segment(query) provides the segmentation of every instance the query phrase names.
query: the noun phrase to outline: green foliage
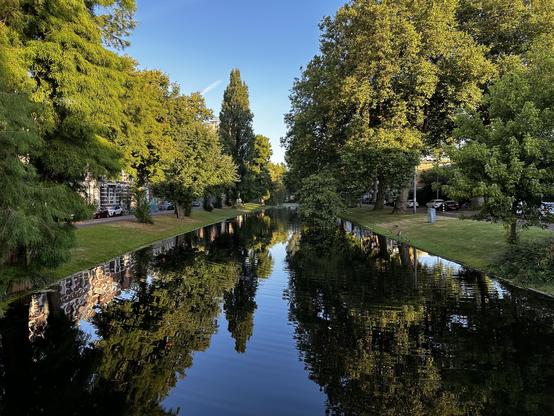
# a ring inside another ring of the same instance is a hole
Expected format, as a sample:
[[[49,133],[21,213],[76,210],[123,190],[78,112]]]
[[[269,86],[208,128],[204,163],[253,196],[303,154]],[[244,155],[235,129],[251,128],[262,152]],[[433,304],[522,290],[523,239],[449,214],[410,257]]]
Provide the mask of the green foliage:
[[[2,248],[0,263],[11,262],[35,266],[53,266],[68,258],[73,238],[71,221],[88,217],[92,211],[78,193],[85,175],[114,175],[120,168],[120,153],[115,144],[121,133],[119,127],[123,117],[122,104],[126,71],[133,65],[130,60],[106,49],[103,43],[115,44],[118,37],[121,43],[126,32],[132,25],[133,0],[117,1],[112,0],[94,1],[71,0],[63,2],[5,1],[0,7],[0,148],[2,153],[0,187],[2,192],[0,241]],[[97,16],[98,6],[106,6],[105,14]]]
[[[37,171],[37,160],[47,147],[41,136],[42,127],[37,121],[44,115],[44,108],[30,101],[28,92],[32,84],[26,76],[23,58],[23,51],[15,33],[0,22],[0,195],[0,263],[17,263],[23,266],[55,266],[69,257],[69,248],[73,242],[72,227],[67,223],[72,220],[86,217],[90,211],[79,196],[70,190],[68,186],[41,178]]]
[[[510,227],[509,239],[514,243],[517,239],[517,221],[527,226],[546,222],[539,209],[543,196],[554,194],[554,143],[552,137],[554,126],[553,76],[554,72],[554,41],[547,39],[536,44],[526,56],[527,65],[516,64],[492,86],[484,104],[488,117],[485,121],[478,112],[462,114],[458,119],[458,128],[455,133],[461,144],[461,148],[452,148],[450,154],[455,166],[452,184],[446,189],[451,195],[468,198],[479,196],[485,196],[485,205],[481,213]]]
[[[254,142],[246,169],[247,169],[241,188],[243,191],[241,198],[246,201],[258,198],[263,203],[270,199],[271,182],[271,178],[269,169],[269,165],[272,152],[269,138],[262,135],[255,135]]]
[[[285,176],[287,172],[286,164],[280,163],[276,164],[271,162],[268,164],[268,168],[271,180],[271,192],[270,203],[273,205],[279,205],[284,203],[286,199],[287,195],[287,189],[285,183]]]
[[[517,283],[534,284],[554,283],[554,239],[547,239],[529,242],[523,242],[519,244],[511,246],[501,260],[491,267],[494,273],[500,276],[507,276],[513,281]]]
[[[337,228],[337,219],[343,207],[343,204],[337,192],[337,182],[333,177],[326,173],[321,173],[316,175],[311,175],[302,181],[302,186],[296,195],[299,203],[299,214],[303,223],[308,229],[309,234],[322,241],[332,236],[335,232]]]
[[[518,55],[526,52],[536,38],[546,34],[554,34],[554,7],[551,1],[531,0],[461,0],[457,13],[457,19],[462,29],[473,37],[478,43],[487,47],[488,55],[494,58],[509,54]]]
[[[253,119],[253,115],[250,109],[248,86],[242,81],[239,69],[235,69],[231,71],[229,84],[225,91],[220,116],[219,136],[225,152],[232,157],[233,161],[237,167],[238,181],[236,189],[236,195],[240,194],[241,199],[245,200],[245,196],[251,196],[252,192],[252,178],[248,178],[249,175],[248,170],[250,161],[257,156],[255,146],[255,137],[252,125]]]
[[[425,146],[431,147],[450,137],[455,112],[460,108],[475,108],[480,101],[483,86],[495,72],[493,66],[485,57],[485,48],[477,45],[471,37],[458,29],[456,19],[457,1],[433,2],[410,2],[401,0],[386,2],[354,0],[339,9],[335,17],[325,19],[322,24],[321,54],[309,63],[301,78],[295,83],[291,97],[292,110],[286,117],[288,132],[283,142],[287,149],[287,160],[291,170],[291,181],[297,184],[304,178],[323,169],[331,170],[337,178],[342,192],[360,195],[378,181],[381,195],[389,188],[405,188]]]
[[[172,151],[163,170],[163,178],[155,182],[154,190],[158,195],[175,203],[178,217],[190,215],[191,204],[194,199],[202,197],[211,188],[223,186],[230,186],[236,179],[236,169],[230,157],[223,154],[217,133],[205,122],[209,114],[206,109],[202,98],[198,94],[190,97],[178,96],[170,101]]]
[[[132,192],[132,197],[134,202],[134,206],[133,213],[139,223],[149,224],[153,224],[153,219],[151,213],[150,204],[146,197],[146,189],[136,186]]]

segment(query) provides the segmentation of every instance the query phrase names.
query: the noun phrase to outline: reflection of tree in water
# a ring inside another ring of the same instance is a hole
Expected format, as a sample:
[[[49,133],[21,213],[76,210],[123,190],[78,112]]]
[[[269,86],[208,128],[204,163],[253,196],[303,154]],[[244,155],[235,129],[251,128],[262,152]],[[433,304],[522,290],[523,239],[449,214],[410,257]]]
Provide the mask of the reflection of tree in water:
[[[192,352],[205,350],[218,325],[216,321],[224,292],[233,287],[240,273],[239,265],[235,261],[213,262],[202,250],[183,245],[152,260],[148,249],[139,253],[135,266],[135,282],[130,296],[112,302],[92,319],[99,340],[90,345],[86,337],[59,309],[51,308],[44,337],[39,337],[30,342],[26,305],[11,310],[12,315],[1,323],[6,327],[0,328],[2,342],[2,360],[7,366],[1,377],[4,394],[1,407],[9,414],[107,414],[152,415],[175,414],[160,407],[160,402],[192,363]]]
[[[220,310],[219,304],[224,292],[235,284],[238,274],[238,267],[233,261],[213,263],[202,251],[179,247],[158,257],[150,267],[150,272],[154,277],[150,284],[139,285],[134,298],[119,300],[111,304],[93,320],[101,339],[97,344],[103,355],[98,371],[97,387],[103,390],[121,394],[124,398],[129,414],[138,414],[146,409],[153,414],[158,407],[159,402],[176,383],[178,375],[184,377],[186,368],[192,366],[192,352],[205,350],[209,345],[210,338],[217,328],[216,319]]]
[[[329,412],[341,414],[379,415],[553,414],[552,387],[547,387],[553,376],[554,345],[552,308],[522,307],[526,299],[502,299],[488,291],[485,284],[470,286],[475,290],[486,290],[479,293],[461,293],[464,284],[475,276],[459,276],[457,281],[440,272],[418,265],[416,281],[409,252],[402,246],[384,253],[383,241],[364,246],[345,236],[345,241],[325,256],[315,256],[309,243],[293,238],[290,243],[288,261],[291,272],[289,296],[291,318],[296,324],[297,345],[312,380],[321,386],[327,395]],[[361,254],[371,252],[376,258]],[[547,314],[536,316],[540,309]]]
[[[224,305],[225,315],[228,322],[228,329],[235,341],[235,348],[237,352],[242,353],[246,352],[246,344],[253,334],[254,314],[257,306],[255,300],[258,284],[258,280],[267,278],[272,274],[273,260],[269,251],[271,246],[281,241],[284,234],[286,238],[287,221],[279,211],[273,211],[269,213],[260,213],[254,216],[247,217],[240,228],[236,233],[225,236],[219,243],[224,245],[230,252],[232,258],[240,262],[242,269],[242,275],[234,288],[226,293]]]

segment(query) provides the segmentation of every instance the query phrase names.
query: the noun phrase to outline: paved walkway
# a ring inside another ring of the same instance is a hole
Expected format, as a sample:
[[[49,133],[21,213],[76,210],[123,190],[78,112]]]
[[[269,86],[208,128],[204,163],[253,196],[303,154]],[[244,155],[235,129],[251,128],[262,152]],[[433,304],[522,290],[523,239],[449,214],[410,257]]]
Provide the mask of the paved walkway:
[[[77,222],[74,225],[78,228],[84,228],[96,225],[116,222],[123,221],[127,221],[136,222],[136,219],[134,215],[123,215],[125,216],[120,216],[88,220]],[[162,215],[174,215],[174,210],[168,210],[166,211],[160,211],[152,213],[153,216]]]

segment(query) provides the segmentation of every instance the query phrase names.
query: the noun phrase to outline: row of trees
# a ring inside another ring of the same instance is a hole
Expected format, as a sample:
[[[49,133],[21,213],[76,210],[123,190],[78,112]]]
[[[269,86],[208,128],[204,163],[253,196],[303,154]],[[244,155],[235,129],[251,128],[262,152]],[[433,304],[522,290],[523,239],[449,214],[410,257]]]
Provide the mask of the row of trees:
[[[412,178],[421,157],[435,153],[447,152],[457,169],[449,194],[460,197],[485,196],[486,212],[515,226],[515,218],[523,205],[528,213],[536,212],[542,196],[552,194],[553,164],[549,88],[552,71],[554,24],[554,5],[553,1],[453,0],[437,2],[429,0],[413,1],[402,0],[380,1],[351,0],[332,17],[322,21],[321,52],[312,59],[294,85],[291,97],[292,109],[286,117],[288,132],[283,141],[290,170],[289,180],[293,188],[300,188],[302,179],[324,170],[336,178],[341,195],[355,199],[377,186],[376,209],[383,209],[386,193],[396,195],[395,212],[405,212]],[[529,222],[540,220],[535,216],[528,215]]]
[[[135,0],[80,0],[56,1],[8,0],[0,3],[0,195],[0,264],[13,263],[53,266],[66,259],[73,240],[72,221],[90,217],[92,209],[81,196],[84,178],[115,177],[123,170],[134,178],[136,200],[143,221],[149,221],[148,205],[143,202],[148,187],[161,197],[174,202],[178,218],[189,214],[193,199],[208,196],[221,204],[220,194],[227,192],[231,204],[240,195],[242,199],[268,198],[272,184],[268,166],[271,150],[268,138],[253,134],[247,87],[241,80],[239,70],[232,71],[230,84],[225,93],[219,130],[210,122],[215,118],[200,94],[183,95],[167,75],[157,70],[141,70],[133,59],[116,52],[127,46],[126,36],[134,28]]]

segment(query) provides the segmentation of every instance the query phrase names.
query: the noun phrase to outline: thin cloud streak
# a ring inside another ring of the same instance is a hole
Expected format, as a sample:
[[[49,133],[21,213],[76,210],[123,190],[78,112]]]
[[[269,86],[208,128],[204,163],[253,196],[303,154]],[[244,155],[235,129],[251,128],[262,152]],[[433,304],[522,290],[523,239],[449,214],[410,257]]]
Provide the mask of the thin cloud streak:
[[[213,90],[217,87],[222,83],[222,80],[217,80],[208,86],[200,92],[201,95],[205,95],[209,92]]]

